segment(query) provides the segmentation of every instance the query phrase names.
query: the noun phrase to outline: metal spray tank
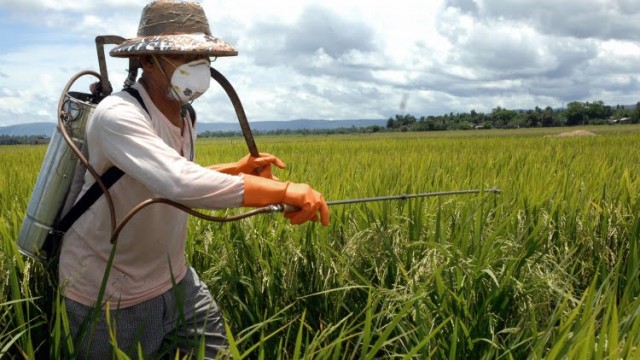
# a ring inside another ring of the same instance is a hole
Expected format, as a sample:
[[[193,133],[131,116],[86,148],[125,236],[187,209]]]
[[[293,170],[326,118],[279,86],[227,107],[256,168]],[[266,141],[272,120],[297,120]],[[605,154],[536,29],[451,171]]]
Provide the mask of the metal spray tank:
[[[73,76],[63,90],[58,107],[58,124],[52,136],[30,200],[17,242],[20,253],[39,260],[48,260],[56,250],[59,239],[55,230],[55,224],[73,205],[82,187],[82,182],[86,169],[82,166],[78,152],[86,156],[86,126],[98,103],[112,91],[108,79],[104,50],[104,44],[121,44],[125,39],[118,36],[97,36],[96,41],[100,70],[100,74],[93,71],[83,71]],[[87,93],[70,91],[71,86],[84,75],[94,76],[99,80],[96,93]],[[132,60],[125,86],[133,84],[137,75],[137,65]]]

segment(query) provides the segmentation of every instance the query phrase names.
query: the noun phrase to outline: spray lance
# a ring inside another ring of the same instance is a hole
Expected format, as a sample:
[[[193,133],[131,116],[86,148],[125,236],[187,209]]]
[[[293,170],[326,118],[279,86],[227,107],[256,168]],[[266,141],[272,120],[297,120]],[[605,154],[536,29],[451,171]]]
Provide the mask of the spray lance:
[[[153,198],[145,201],[139,204],[127,214],[114,230],[112,235],[111,242],[115,242],[121,230],[131,219],[135,214],[143,208],[155,203],[162,203],[173,206],[194,216],[202,219],[214,222],[229,222],[243,219],[260,214],[282,212],[293,212],[299,210],[295,207],[287,204],[276,204],[256,209],[234,216],[221,217],[211,216],[194,210],[183,205],[164,198]],[[250,154],[255,157],[260,157],[256,144],[240,99],[235,90],[228,80],[219,72],[212,67],[210,69],[211,77],[219,83],[229,98],[233,106],[241,128],[243,136],[248,147]],[[341,200],[327,201],[327,205],[332,206],[372,202],[396,200],[405,200],[415,198],[433,197],[442,196],[487,193],[499,194],[502,191],[496,187],[482,190],[477,189],[434,192],[398,195]],[[256,172],[261,172],[258,168]]]
[[[241,127],[242,133],[251,155],[255,157],[259,157],[259,152],[256,144],[245,113],[240,100],[237,94],[232,86],[223,75],[213,68],[211,68],[211,77],[215,79],[224,89],[231,101]],[[394,200],[405,200],[415,198],[468,194],[487,193],[499,194],[501,190],[495,186],[489,189],[479,190],[461,190],[398,195],[354,199],[327,201],[327,205],[331,206]],[[291,212],[299,210],[292,206],[285,204],[278,204],[255,210],[259,213],[280,212]],[[240,218],[247,217],[243,214],[233,218],[234,221]],[[249,216],[255,215],[252,211],[245,214]],[[256,172],[260,172],[259,168]]]
[[[112,235],[111,242],[115,242],[121,230],[131,219],[135,214],[143,208],[155,203],[162,203],[173,206],[194,216],[202,219],[214,222],[230,222],[243,219],[260,214],[280,212],[293,212],[298,210],[296,207],[285,204],[276,204],[256,209],[234,216],[221,217],[211,216],[194,210],[183,205],[164,198],[153,198],[145,201],[139,204],[127,214],[114,230]],[[241,102],[234,88],[222,74],[212,67],[210,69],[211,77],[217,81],[225,91],[232,104],[241,127],[242,133],[251,155],[255,157],[259,157],[259,152]],[[468,194],[489,193],[498,194],[502,191],[496,187],[482,190],[461,190],[398,195],[353,199],[327,201],[327,205],[332,206],[372,202],[396,200],[405,200],[413,198],[418,198]]]
[[[104,44],[121,44],[125,39],[118,36],[97,36],[96,43],[100,74],[93,71],[82,71],[73,76],[65,86],[58,105],[58,125],[49,145],[22,227],[18,242],[20,252],[36,259],[47,260],[52,254],[52,246],[48,240],[56,232],[54,224],[66,212],[76,199],[79,189],[73,189],[71,185],[74,178],[81,177],[84,173],[84,168],[92,174],[104,195],[110,211],[111,223],[111,243],[115,243],[121,230],[138,211],[152,204],[159,203],[170,205],[199,218],[214,222],[229,222],[239,220],[260,214],[297,211],[298,209],[286,204],[277,204],[255,209],[235,216],[218,217],[205,214],[165,198],[153,198],[142,202],[136,206],[117,224],[113,202],[108,190],[108,185],[103,183],[98,173],[92,167],[85,156],[87,152],[84,142],[86,121],[90,118],[97,104],[105,97],[111,94],[112,88],[109,82],[104,52]],[[219,83],[229,98],[233,106],[250,153],[254,157],[260,156],[242,104],[234,88],[220,72],[211,67],[210,71],[211,77]],[[479,190],[460,190],[329,201],[326,205],[333,206],[360,203],[440,196],[485,193],[500,194],[500,189],[494,187],[489,189]],[[72,85],[80,78],[87,75],[96,77],[99,81],[92,90],[92,95],[70,91]],[[137,59],[131,57],[129,65],[129,73],[125,81],[124,88],[130,87],[135,82],[139,65]],[[76,166],[79,161],[83,167]]]

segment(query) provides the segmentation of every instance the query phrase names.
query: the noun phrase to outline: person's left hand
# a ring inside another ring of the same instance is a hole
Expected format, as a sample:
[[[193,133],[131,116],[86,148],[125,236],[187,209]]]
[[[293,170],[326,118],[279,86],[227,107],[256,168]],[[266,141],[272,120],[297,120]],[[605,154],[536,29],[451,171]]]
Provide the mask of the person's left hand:
[[[273,155],[266,153],[259,153],[259,157],[253,157],[251,154],[247,155],[238,161],[234,163],[212,165],[207,168],[227,174],[232,175],[244,174],[255,175],[269,179],[278,180],[278,178],[274,176],[271,171],[271,163],[283,170],[286,166],[280,159]]]

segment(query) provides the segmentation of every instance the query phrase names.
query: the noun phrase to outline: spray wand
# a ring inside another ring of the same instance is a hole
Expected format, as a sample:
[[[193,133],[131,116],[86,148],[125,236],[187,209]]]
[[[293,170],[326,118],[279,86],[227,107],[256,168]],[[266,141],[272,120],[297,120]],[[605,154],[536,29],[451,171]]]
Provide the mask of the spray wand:
[[[130,221],[133,216],[143,208],[152,204],[159,203],[170,205],[199,218],[214,222],[229,222],[243,219],[260,214],[279,212],[288,212],[299,211],[296,207],[285,204],[276,204],[256,209],[237,215],[224,217],[212,216],[202,213],[178,203],[164,198],[155,198],[144,201],[133,208],[119,223],[115,224],[112,200],[106,187],[100,183],[112,215],[112,232],[111,243],[115,242],[124,226]],[[224,76],[214,68],[210,68],[211,77],[217,81],[227,94],[234,108],[250,153],[253,157],[259,157],[259,153],[242,104],[234,88]],[[502,191],[496,187],[480,190],[460,190],[397,195],[343,200],[328,201],[327,205],[332,206],[383,201],[442,196],[487,193],[498,194]],[[92,72],[80,73],[73,78],[67,85],[63,94],[67,92],[72,83],[85,73],[101,78],[101,86],[99,93],[103,98],[111,93],[111,89],[108,79],[102,46],[106,43],[119,43],[123,38],[112,36],[105,36],[96,38],[100,68],[100,74]],[[66,118],[66,113],[59,104],[59,116],[61,132],[74,153],[78,156],[80,161],[95,177],[97,182],[101,183],[100,178],[66,133],[62,120]],[[132,62],[130,66],[130,73],[125,86],[131,84],[135,79],[138,65]],[[61,97],[60,105],[63,102]]]
[[[280,212],[291,212],[299,210],[295,207],[287,204],[276,204],[252,210],[239,215],[223,217],[211,216],[197,211],[183,205],[164,198],[154,198],[141,203],[129,212],[118,225],[112,234],[111,242],[113,243],[117,238],[119,233],[132,217],[136,213],[145,207],[155,203],[162,203],[173,206],[194,216],[202,219],[214,222],[230,222],[243,219],[260,214]],[[251,155],[255,157],[259,157],[259,153],[245,113],[240,100],[234,89],[228,80],[219,72],[213,68],[210,68],[211,77],[217,81],[225,91],[233,106],[242,130],[243,134]],[[461,190],[399,195],[330,201],[327,201],[327,205],[331,206],[394,200],[405,200],[413,198],[420,198],[453,195],[488,193],[498,194],[502,191],[496,187],[482,190]]]

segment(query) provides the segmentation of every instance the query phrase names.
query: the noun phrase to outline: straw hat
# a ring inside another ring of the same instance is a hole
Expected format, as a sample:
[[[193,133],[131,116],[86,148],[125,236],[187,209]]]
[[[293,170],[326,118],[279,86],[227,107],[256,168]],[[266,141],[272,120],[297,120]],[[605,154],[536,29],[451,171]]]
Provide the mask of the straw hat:
[[[165,55],[202,54],[214,57],[235,56],[239,53],[232,46],[221,39],[212,36],[206,16],[202,7],[198,3],[173,0],[157,0],[147,5],[142,12],[137,37],[125,41],[111,50],[110,55],[114,57],[127,57],[148,54]]]

